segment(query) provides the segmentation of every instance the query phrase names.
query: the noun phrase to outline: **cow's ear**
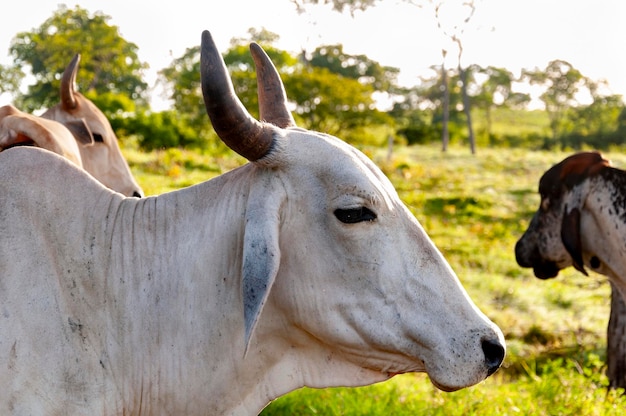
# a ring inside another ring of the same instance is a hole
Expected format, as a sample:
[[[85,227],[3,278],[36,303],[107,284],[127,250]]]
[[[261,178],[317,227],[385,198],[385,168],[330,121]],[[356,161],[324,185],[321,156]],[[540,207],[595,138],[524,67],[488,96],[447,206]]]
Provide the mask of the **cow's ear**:
[[[3,128],[0,132],[0,149],[7,149],[14,146],[24,145],[35,142],[31,136],[25,133],[21,127],[22,120],[13,116],[7,116],[2,120]]]
[[[589,275],[584,268],[582,253],[582,244],[580,234],[580,210],[576,207],[568,211],[568,207],[565,206],[561,227],[561,239],[566,249],[572,258],[574,268],[585,275]]]
[[[59,146],[59,142],[55,139],[48,129],[31,119],[20,114],[6,116],[2,121],[3,129],[8,133],[0,138],[0,148],[7,148],[12,146],[32,144],[38,147],[46,149],[61,155],[65,154],[62,147]]]
[[[78,143],[85,145],[92,145],[94,142],[94,138],[92,133],[84,119],[76,120],[69,121],[64,123],[65,127],[68,128]]]
[[[245,217],[245,227],[243,249],[242,283],[245,329],[245,347],[244,356],[248,349],[251,337],[255,328],[264,305],[267,299],[278,272],[280,262],[279,229],[280,208],[284,199],[284,190],[272,189],[271,183],[267,180],[264,184],[258,183],[252,187],[249,197]]]

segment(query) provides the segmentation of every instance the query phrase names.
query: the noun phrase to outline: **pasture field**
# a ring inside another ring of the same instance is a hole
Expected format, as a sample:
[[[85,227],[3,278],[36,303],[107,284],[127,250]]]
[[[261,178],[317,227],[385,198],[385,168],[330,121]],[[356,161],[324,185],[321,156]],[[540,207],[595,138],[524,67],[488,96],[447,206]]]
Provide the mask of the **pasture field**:
[[[438,145],[397,147],[389,160],[385,149],[365,148],[364,152],[379,165],[395,185],[401,198],[413,212],[454,269],[475,303],[503,330],[507,341],[507,356],[502,369],[479,385],[452,393],[443,393],[432,386],[424,374],[399,375],[387,382],[362,388],[301,389],[274,401],[262,412],[263,416],[292,415],[616,415],[626,413],[626,397],[619,392],[607,392],[605,370],[606,327],[608,322],[610,289],[604,277],[593,274],[586,277],[570,268],[554,279],[543,281],[535,278],[530,269],[522,269],[516,264],[513,250],[538,205],[537,184],[544,171],[573,152],[478,148],[477,155],[471,155],[467,148],[453,147],[443,154]],[[201,182],[240,165],[244,160],[238,157],[207,155],[176,149],[143,153],[130,146],[123,149],[133,172],[148,196]],[[626,168],[626,151],[616,149],[605,153],[617,167]]]

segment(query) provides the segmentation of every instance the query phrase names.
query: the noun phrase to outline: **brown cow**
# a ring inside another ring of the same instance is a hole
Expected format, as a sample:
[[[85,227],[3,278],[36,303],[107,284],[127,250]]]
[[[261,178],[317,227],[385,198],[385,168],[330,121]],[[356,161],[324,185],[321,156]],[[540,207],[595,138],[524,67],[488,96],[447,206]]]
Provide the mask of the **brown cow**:
[[[85,123],[92,134],[92,140],[79,140],[78,146],[81,156],[84,169],[106,186],[125,195],[141,197],[144,193],[133,177],[129,167],[120,150],[117,137],[105,115],[91,101],[75,90],[75,82],[81,54],[76,54],[64,72],[61,87],[61,103],[47,110],[42,117],[60,122],[71,130],[74,125]]]
[[[63,156],[78,166],[83,167],[77,141],[77,137],[86,137],[90,135],[88,130],[84,124],[76,123],[67,127],[60,123],[53,120],[44,119],[21,111],[11,105],[0,106],[0,150],[16,146],[32,145],[43,148]],[[67,128],[72,128],[74,133]]]

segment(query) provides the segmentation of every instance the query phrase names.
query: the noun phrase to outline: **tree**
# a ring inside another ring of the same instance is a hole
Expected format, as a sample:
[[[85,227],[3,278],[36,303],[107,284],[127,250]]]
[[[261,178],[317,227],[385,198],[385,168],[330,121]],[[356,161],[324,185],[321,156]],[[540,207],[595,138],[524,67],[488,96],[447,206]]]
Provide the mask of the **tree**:
[[[166,97],[173,101],[173,109],[179,113],[181,118],[185,119],[186,123],[197,131],[201,136],[203,132],[210,130],[210,126],[203,101],[200,82],[200,46],[196,46],[186,49],[182,56],[174,59],[170,65],[159,72],[160,82],[164,85]]]
[[[411,88],[407,88],[399,94],[400,98],[395,101],[390,114],[399,126],[398,133],[406,137],[410,143],[432,142],[435,135],[437,140],[441,141],[442,137],[460,136],[460,124],[462,120],[459,112],[462,108],[461,94],[459,86],[460,82],[458,75],[455,70],[446,70],[444,66],[431,66],[432,76],[426,76],[420,77],[419,85]],[[449,143],[444,140],[442,144],[442,151]],[[422,135],[421,139],[418,135]]]
[[[150,150],[175,147],[198,146],[205,144],[194,129],[190,127],[180,118],[180,114],[174,111],[148,112],[140,111],[132,117],[116,117],[111,119],[111,124],[117,132],[126,135],[132,135],[136,136],[138,143],[142,149]]]
[[[104,93],[124,95],[140,105],[147,105],[146,96],[147,85],[142,78],[142,72],[148,65],[140,62],[137,55],[138,47],[122,38],[117,27],[107,24],[110,17],[99,12],[90,15],[88,11],[77,6],[72,10],[61,4],[56,12],[39,27],[29,32],[19,33],[14,39],[10,47],[10,53],[14,60],[12,71],[28,67],[35,80],[26,93],[21,93],[16,87],[12,90],[19,106],[30,111],[56,104],[59,100],[60,75],[76,53],[81,53],[81,62],[77,79],[78,86],[81,92],[96,96]]]
[[[600,87],[603,82],[596,82],[586,79],[585,83],[589,90],[592,100],[590,104],[573,108],[569,115],[571,123],[571,133],[576,133],[585,136],[607,137],[615,133],[618,128],[618,121],[620,112],[624,106],[623,98],[619,95],[604,95],[600,93]]]
[[[626,140],[626,106],[623,106],[618,116],[617,123],[616,135],[620,137],[624,137]]]
[[[477,65],[473,65],[466,69],[477,76],[475,77],[484,76],[484,80],[481,82],[476,80],[477,93],[472,97],[473,105],[482,109],[485,113],[485,118],[487,125],[487,135],[492,136],[492,110],[497,107],[519,107],[524,105],[531,100],[528,94],[517,93],[512,91],[512,86],[514,79],[513,73],[504,68],[500,68],[491,66],[485,67],[481,67]]]
[[[387,92],[394,95],[400,91],[396,83],[399,70],[396,68],[383,66],[363,55],[351,55],[344,52],[342,45],[327,45],[316,48],[311,54],[310,58],[303,57],[305,64],[302,71],[296,71],[289,87],[297,104],[296,112],[309,123],[307,127],[316,129],[336,135],[340,133],[345,135],[352,131],[361,129],[367,126],[390,123],[393,119],[376,109],[373,93],[378,92]]]
[[[565,125],[567,120],[567,112],[577,104],[576,95],[580,88],[584,83],[584,78],[581,73],[577,70],[568,62],[561,60],[553,60],[548,65],[545,70],[523,70],[522,77],[526,79],[532,84],[544,86],[545,90],[540,97],[544,104],[549,117],[552,136],[553,140],[558,140],[565,129]]]
[[[22,79],[24,78],[24,74],[22,70],[14,66],[6,66],[0,65],[0,94],[7,93],[11,93],[18,90]]]
[[[475,12],[476,8],[474,0],[464,0],[459,3],[449,2],[442,0],[430,0],[434,7],[435,17],[437,21],[437,25],[444,35],[450,39],[457,47],[457,64],[458,72],[461,84],[461,89],[463,108],[466,118],[468,137],[471,153],[475,155],[476,149],[475,138],[472,123],[471,111],[468,90],[468,72],[462,65],[463,46],[462,39],[465,29]],[[447,138],[445,136],[441,139],[444,142],[443,151],[445,151]],[[443,58],[445,62],[447,50],[443,49]],[[454,17],[450,19],[443,14],[449,14]],[[452,4],[453,9],[448,9],[448,4]],[[465,16],[460,22],[458,16]],[[444,123],[444,132],[447,132],[447,128]],[[444,113],[448,110],[444,107]],[[443,120],[447,120],[445,114]],[[444,8],[448,13],[443,12]]]
[[[345,138],[350,136],[351,132],[375,124],[383,124],[391,118],[377,110],[372,96],[374,89],[370,86],[364,85],[353,79],[343,77],[333,73],[325,68],[305,69],[294,74],[286,80],[287,93],[296,103],[295,113],[298,119],[303,121],[303,127],[320,131],[335,135],[341,135]]]
[[[196,131],[199,136],[221,143],[214,134],[207,116],[202,96],[200,80],[200,49],[198,45],[187,49],[181,57],[174,59],[170,65],[159,72],[160,81],[165,87],[167,97],[173,101],[173,107],[179,114],[179,118]],[[229,70],[233,84],[239,98],[253,116],[258,117],[258,108],[256,80],[253,61],[248,48],[249,42],[253,40],[261,43],[280,73],[287,73],[291,71],[286,69],[296,66],[299,60],[291,56],[286,52],[278,50],[270,44],[277,40],[277,35],[264,30],[249,29],[249,38],[232,38],[230,47],[224,54],[224,60]]]
[[[450,88],[448,78],[448,72],[444,62],[448,51],[442,48],[441,80],[442,108],[442,151],[446,153],[449,142],[449,124],[450,92]]]
[[[344,52],[342,44],[317,47],[312,53],[307,63],[314,67],[328,69],[331,73],[339,75],[343,77],[356,80],[365,85],[370,85],[375,91],[386,91],[395,92],[397,89],[396,85],[399,72],[398,68],[383,66],[379,63],[368,58],[364,55],[351,55]]]
[[[334,10],[341,13],[345,10],[348,9],[352,15],[357,10],[363,11],[379,2],[383,0],[291,0],[301,14],[306,10],[306,4],[331,4]]]
[[[376,109],[373,94],[376,88],[393,88],[397,69],[384,67],[364,56],[353,56],[344,53],[341,45],[323,46],[317,49],[312,56],[315,60],[302,56],[294,56],[270,45],[277,37],[268,32],[250,29],[250,39],[234,39],[223,57],[230,72],[237,95],[252,115],[258,116],[256,77],[253,62],[248,49],[249,42],[253,40],[260,42],[281,74],[288,98],[293,106],[296,119],[303,127],[333,134],[341,133],[344,138],[357,130],[373,124],[390,123],[391,118]],[[199,48],[189,48],[182,57],[174,60],[171,65],[160,72],[176,110],[190,118],[190,124],[203,131],[209,126],[201,96],[199,69]]]

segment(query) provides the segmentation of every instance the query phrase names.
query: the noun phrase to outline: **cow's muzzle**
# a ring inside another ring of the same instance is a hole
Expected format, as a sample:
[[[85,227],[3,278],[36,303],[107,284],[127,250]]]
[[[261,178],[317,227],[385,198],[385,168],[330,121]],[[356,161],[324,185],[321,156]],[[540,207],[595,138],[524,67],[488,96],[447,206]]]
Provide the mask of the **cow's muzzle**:
[[[556,277],[559,273],[560,269],[556,263],[552,261],[546,260],[542,257],[537,247],[535,247],[531,250],[527,250],[523,242],[523,238],[516,243],[515,252],[516,260],[519,266],[527,268],[533,268],[533,271],[536,277],[540,279],[548,279]]]

